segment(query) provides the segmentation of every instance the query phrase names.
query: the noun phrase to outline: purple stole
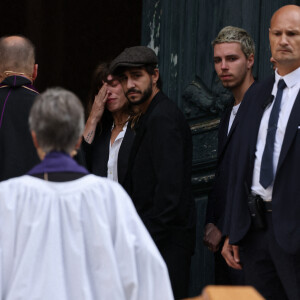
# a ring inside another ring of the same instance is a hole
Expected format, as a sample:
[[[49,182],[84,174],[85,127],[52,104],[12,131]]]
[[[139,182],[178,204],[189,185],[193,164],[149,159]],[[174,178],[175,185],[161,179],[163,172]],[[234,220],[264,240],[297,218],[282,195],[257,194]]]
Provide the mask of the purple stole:
[[[63,152],[59,152],[53,151],[46,155],[43,161],[39,164],[34,167],[27,173],[28,175],[39,174],[47,173],[60,172],[70,172],[88,174],[90,173],[83,167],[79,165],[76,161],[71,158],[71,156]]]

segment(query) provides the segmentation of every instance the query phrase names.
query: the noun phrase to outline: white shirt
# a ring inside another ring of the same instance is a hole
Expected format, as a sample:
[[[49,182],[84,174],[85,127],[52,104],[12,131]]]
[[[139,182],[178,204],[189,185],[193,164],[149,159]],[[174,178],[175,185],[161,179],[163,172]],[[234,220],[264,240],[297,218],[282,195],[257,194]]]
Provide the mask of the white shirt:
[[[238,104],[232,107],[232,109],[229,121],[227,136],[229,134],[230,130],[235,118],[241,103]]]
[[[274,99],[271,105],[267,107],[264,113],[261,121],[257,139],[253,177],[252,185],[251,189],[253,194],[257,194],[261,196],[265,201],[271,201],[272,199],[273,183],[266,189],[261,186],[259,182],[260,174],[260,170],[262,157],[265,146],[267,133],[268,123],[270,115],[275,99],[277,91],[277,84],[280,79],[284,79],[287,86],[283,91],[280,111],[279,116],[278,124],[276,132],[274,149],[273,160],[273,168],[275,175],[276,173],[277,167],[282,145],[285,134],[286,128],[292,108],[300,88],[300,67],[294,71],[282,77],[275,71],[275,81],[272,92]]]
[[[116,138],[113,144],[109,143],[109,157],[107,165],[107,177],[112,180],[118,182],[118,154],[124,137],[127,129],[128,122],[126,122],[121,131]],[[115,125],[113,125],[112,130],[114,126]]]
[[[173,296],[166,266],[161,256],[144,225],[138,216],[130,198],[119,184],[107,179],[92,175],[88,175],[76,180],[65,182],[50,182],[26,175],[21,177],[11,179],[0,183],[0,298],[7,300],[26,300],[30,299],[57,300],[108,300],[173,299]]]

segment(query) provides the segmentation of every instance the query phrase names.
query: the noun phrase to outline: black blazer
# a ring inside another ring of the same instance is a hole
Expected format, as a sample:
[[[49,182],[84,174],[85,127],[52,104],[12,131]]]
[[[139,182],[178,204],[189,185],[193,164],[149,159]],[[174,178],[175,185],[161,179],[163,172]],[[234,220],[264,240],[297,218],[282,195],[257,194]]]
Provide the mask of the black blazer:
[[[275,238],[284,250],[291,253],[295,253],[300,251],[300,192],[299,184],[300,172],[300,93],[298,93],[288,121],[279,159],[277,170],[274,181],[274,185],[272,197],[272,214]],[[250,227],[250,216],[247,205],[247,195],[251,187],[255,156],[257,138],[261,120],[265,109],[271,97],[271,93],[274,82],[274,75],[256,86],[252,95],[253,100],[249,106],[247,115],[239,128],[239,139],[236,140],[235,147],[239,152],[237,163],[238,166],[235,171],[235,176],[231,178],[231,184],[235,184],[235,188],[231,195],[232,203],[230,211],[226,213],[226,229],[227,233],[230,237],[230,242],[234,244],[239,243],[248,231]]]
[[[181,245],[186,248],[190,249],[194,249],[194,235],[195,213],[194,202],[191,192],[192,143],[191,132],[189,127],[182,113],[174,102],[169,99],[160,91],[153,99],[146,112],[140,119],[136,129],[136,136],[132,148],[125,187],[131,197],[140,216],[155,242],[159,248],[160,243],[173,242]]]
[[[99,176],[107,177],[107,165],[109,157],[109,146],[111,134],[111,126],[107,126],[100,134],[97,130],[95,136],[93,143],[91,145],[83,141],[82,145],[82,149],[85,157],[86,165],[87,169],[92,173]],[[121,185],[123,185],[125,176],[127,171],[130,152],[134,138],[135,134],[131,127],[128,123],[127,129],[122,142],[118,155],[118,180]]]
[[[220,121],[218,133],[217,163],[213,188],[209,194],[208,199],[206,211],[206,219],[205,224],[209,223],[213,223],[221,230],[222,222],[221,217],[224,210],[225,204],[224,194],[223,190],[227,188],[226,179],[226,175],[227,171],[228,171],[226,167],[228,159],[224,153],[225,149],[226,142],[230,116],[231,115],[232,105],[225,110],[225,111]],[[237,113],[235,120],[238,117]]]
[[[236,154],[232,148],[236,135],[236,130],[244,114],[247,113],[247,102],[250,98],[246,96],[255,87],[256,83],[255,81],[249,88],[245,94],[235,118],[228,134],[228,130],[229,122],[234,100],[232,103],[225,111],[223,116],[220,121],[218,135],[218,157],[213,190],[210,194],[208,199],[206,219],[206,223],[214,223],[221,231],[222,229],[224,221],[224,216],[227,200],[227,189],[231,188],[228,181],[233,167],[234,167]]]
[[[39,93],[30,85],[31,81],[25,77],[19,76],[12,76],[5,78],[0,88],[0,118],[2,122],[0,125],[0,181],[14,177],[23,175],[40,162],[35,148],[33,144],[29,128],[28,119],[30,110],[35,98]]]

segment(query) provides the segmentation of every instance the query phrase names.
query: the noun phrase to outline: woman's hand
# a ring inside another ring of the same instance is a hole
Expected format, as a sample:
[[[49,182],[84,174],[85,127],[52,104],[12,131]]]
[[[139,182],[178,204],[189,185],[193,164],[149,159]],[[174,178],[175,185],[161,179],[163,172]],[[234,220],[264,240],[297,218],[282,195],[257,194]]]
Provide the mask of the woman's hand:
[[[101,119],[104,112],[105,106],[107,99],[107,85],[105,82],[103,85],[96,96],[95,96],[94,100],[90,114],[89,118],[91,118],[98,123]]]
[[[103,115],[107,98],[107,85],[105,82],[95,97],[90,114],[86,123],[85,128],[83,135],[84,138],[87,143],[91,144],[93,141],[97,125],[101,119]]]

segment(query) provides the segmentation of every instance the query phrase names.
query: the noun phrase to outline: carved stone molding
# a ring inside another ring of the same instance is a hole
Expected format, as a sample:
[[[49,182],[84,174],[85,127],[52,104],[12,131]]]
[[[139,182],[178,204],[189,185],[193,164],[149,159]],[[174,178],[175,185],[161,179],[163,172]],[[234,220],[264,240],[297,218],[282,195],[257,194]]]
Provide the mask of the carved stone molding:
[[[189,119],[194,119],[196,118],[200,120],[220,116],[225,109],[230,103],[232,98],[231,94],[225,89],[221,85],[219,80],[216,81],[213,87],[213,91],[209,90],[201,79],[198,77],[186,86],[183,92],[182,96],[183,100],[183,109],[185,116]]]

